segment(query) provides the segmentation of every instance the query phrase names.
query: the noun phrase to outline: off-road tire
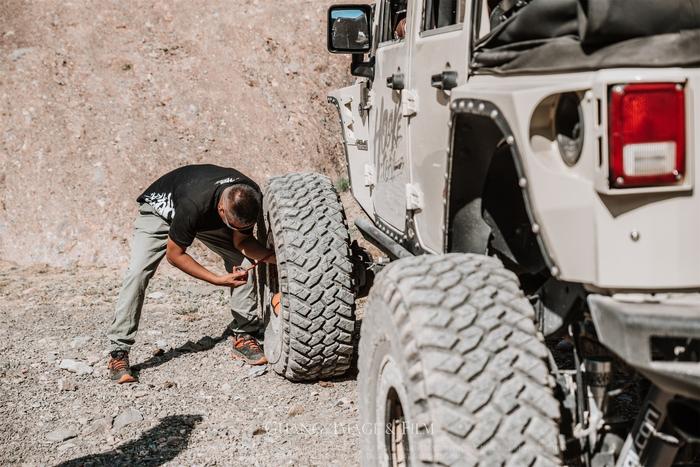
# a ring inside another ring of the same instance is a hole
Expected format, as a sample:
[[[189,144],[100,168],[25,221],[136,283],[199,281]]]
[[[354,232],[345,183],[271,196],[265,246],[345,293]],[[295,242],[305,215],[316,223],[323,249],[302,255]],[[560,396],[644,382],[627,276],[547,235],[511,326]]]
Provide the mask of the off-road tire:
[[[397,260],[381,272],[373,288],[364,314],[359,351],[359,393],[361,420],[361,448],[364,466],[389,465],[496,465],[529,466],[560,465],[559,430],[560,404],[553,394],[554,381],[549,372],[546,346],[536,331],[533,309],[520,290],[517,278],[495,258],[470,254],[448,254],[437,256],[421,256]],[[390,459],[386,429],[390,413],[403,414],[408,451],[405,460],[399,454]],[[387,401],[399,398],[402,410],[390,409]]]
[[[292,174],[271,178],[264,197],[268,233],[273,239],[277,260],[276,282],[282,295],[280,317],[267,313],[269,320],[265,333],[265,353],[274,371],[292,381],[314,380],[342,375],[349,369],[353,353],[353,335],[355,323],[354,302],[348,226],[340,200],[330,180],[326,176],[311,173],[307,174]]]

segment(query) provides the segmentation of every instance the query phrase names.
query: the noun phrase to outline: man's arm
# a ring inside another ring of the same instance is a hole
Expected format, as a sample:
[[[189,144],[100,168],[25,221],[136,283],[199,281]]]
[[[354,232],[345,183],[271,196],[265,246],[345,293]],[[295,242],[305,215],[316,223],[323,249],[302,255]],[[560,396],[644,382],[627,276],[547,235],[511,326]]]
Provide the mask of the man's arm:
[[[235,248],[248,258],[253,260],[258,261],[266,257],[269,257],[263,262],[270,264],[276,264],[276,256],[274,255],[274,251],[267,248],[251,235],[238,231],[233,231],[233,242]]]
[[[168,238],[166,246],[166,258],[168,262],[182,271],[196,278],[219,286],[237,287],[247,283],[247,273],[244,271],[237,271],[219,276],[213,273],[204,267],[188,254],[185,252],[187,250]]]

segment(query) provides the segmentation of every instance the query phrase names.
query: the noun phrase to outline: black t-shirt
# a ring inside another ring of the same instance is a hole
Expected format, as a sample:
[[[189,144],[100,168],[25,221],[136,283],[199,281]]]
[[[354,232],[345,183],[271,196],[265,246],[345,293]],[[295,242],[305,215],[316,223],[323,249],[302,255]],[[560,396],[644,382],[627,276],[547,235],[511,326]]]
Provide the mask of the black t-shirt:
[[[221,193],[226,187],[237,184],[247,184],[260,192],[258,185],[246,176],[234,169],[205,164],[184,166],[164,175],[154,182],[137,198],[137,202],[150,204],[158,214],[170,224],[169,237],[180,246],[185,248],[191,245],[197,232],[227,228],[216,210]],[[251,228],[242,233],[252,234],[253,229]]]

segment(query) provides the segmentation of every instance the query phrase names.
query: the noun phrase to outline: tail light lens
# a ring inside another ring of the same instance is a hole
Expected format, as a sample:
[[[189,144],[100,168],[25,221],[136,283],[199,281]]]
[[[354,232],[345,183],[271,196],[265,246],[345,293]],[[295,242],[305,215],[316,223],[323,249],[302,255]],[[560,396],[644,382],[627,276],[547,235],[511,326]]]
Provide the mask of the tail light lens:
[[[609,116],[609,142],[610,186],[616,188],[667,185],[680,183],[685,175],[685,99],[683,86],[675,83],[640,84],[617,85],[612,88],[610,99]]]

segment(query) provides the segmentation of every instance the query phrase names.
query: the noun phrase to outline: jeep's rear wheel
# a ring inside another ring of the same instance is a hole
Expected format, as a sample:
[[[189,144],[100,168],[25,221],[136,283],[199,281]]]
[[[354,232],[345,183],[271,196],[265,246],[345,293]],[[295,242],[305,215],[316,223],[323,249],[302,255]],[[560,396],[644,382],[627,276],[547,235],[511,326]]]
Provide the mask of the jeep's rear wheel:
[[[273,369],[288,379],[294,381],[333,377],[345,373],[349,368],[353,352],[352,340],[355,323],[352,272],[348,229],[341,203],[329,179],[317,174],[291,174],[271,179],[265,194],[265,215],[268,226],[268,243],[274,243],[278,266],[265,268],[266,284],[263,304],[266,308],[265,353]],[[282,295],[279,316],[270,307],[270,296],[279,291]]]
[[[533,309],[519,288],[517,278],[496,259],[473,254],[450,254],[439,256],[423,256],[403,259],[389,265],[380,275],[372,290],[363,320],[359,362],[359,392],[362,426],[363,465],[561,465],[559,443],[559,403],[554,396],[547,361],[547,349],[536,333]]]

